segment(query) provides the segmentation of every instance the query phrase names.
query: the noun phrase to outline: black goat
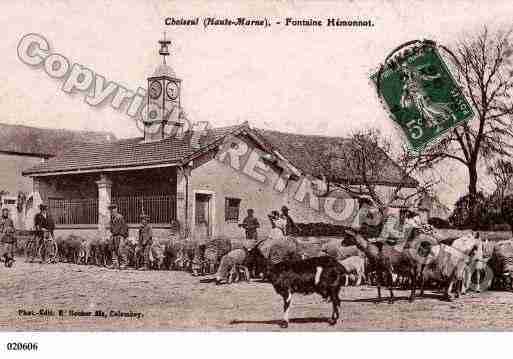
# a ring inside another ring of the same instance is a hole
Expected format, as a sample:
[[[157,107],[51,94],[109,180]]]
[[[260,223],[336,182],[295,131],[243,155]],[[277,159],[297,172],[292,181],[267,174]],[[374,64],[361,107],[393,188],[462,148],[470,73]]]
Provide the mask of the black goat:
[[[342,265],[332,257],[323,256],[303,260],[285,261],[269,266],[267,271],[266,276],[273,286],[276,292],[283,298],[284,304],[284,317],[280,327],[287,328],[289,320],[289,311],[292,299],[292,294],[296,293],[305,294],[319,293],[324,299],[331,301],[333,308],[331,318],[328,323],[333,326],[339,318],[340,303],[339,292],[345,280],[346,272]],[[250,262],[255,263],[262,262],[263,256],[257,246],[250,250],[248,255]]]

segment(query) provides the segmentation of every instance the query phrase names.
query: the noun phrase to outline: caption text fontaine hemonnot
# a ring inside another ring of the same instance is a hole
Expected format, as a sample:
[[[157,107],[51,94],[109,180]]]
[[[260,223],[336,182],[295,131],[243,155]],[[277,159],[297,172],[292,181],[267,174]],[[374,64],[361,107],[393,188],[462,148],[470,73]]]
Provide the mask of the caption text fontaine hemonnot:
[[[167,17],[163,20],[166,26],[203,26],[204,28],[213,27],[228,27],[232,26],[237,27],[268,27],[272,26],[293,27],[330,27],[334,28],[355,27],[372,27],[376,24],[370,19],[361,17],[353,18],[332,17],[326,18],[297,18],[287,17],[280,19],[272,19],[265,17],[258,18],[238,17],[233,18],[209,17],[193,17],[189,18],[179,17]]]

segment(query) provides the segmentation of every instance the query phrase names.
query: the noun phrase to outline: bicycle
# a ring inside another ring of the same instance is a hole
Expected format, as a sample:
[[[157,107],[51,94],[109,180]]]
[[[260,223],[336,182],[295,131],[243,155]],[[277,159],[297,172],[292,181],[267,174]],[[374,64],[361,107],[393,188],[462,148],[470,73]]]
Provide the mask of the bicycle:
[[[37,235],[37,231],[31,231],[32,233],[32,237],[26,242],[24,250],[25,258],[25,262],[33,262],[33,261],[38,254],[39,250],[39,243],[40,239]]]
[[[58,256],[58,247],[53,235],[50,231],[44,229],[42,230],[43,234],[41,238],[41,231],[34,231],[33,237],[27,243],[25,248],[26,262],[32,262],[37,257],[41,259],[41,263],[56,263]]]

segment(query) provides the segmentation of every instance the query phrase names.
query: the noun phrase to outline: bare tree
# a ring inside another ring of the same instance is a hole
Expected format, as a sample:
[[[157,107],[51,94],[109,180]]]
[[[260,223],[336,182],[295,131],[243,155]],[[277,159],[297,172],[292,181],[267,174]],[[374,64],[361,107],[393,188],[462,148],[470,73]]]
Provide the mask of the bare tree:
[[[499,159],[492,163],[487,169],[488,174],[492,176],[496,186],[495,194],[494,195],[499,202],[499,205],[502,204],[511,181],[513,174],[513,163],[504,159]]]
[[[511,31],[499,32],[491,35],[486,27],[477,37],[461,41],[453,54],[456,69],[455,73],[462,86],[462,90],[471,103],[476,113],[475,119],[468,123],[455,129],[439,143],[422,155],[424,165],[430,167],[435,165],[440,161],[450,159],[458,162],[466,167],[468,174],[468,191],[470,198],[470,206],[474,207],[477,202],[478,163],[482,158],[487,160],[499,156],[510,156],[512,148],[510,141],[513,137],[513,124],[512,120],[513,106],[510,95],[513,88],[513,74],[510,60],[513,54],[513,48],[510,43]]]
[[[404,146],[398,151],[394,151],[391,140],[384,137],[376,130],[363,130],[354,134],[339,148],[332,146],[327,149],[324,154],[325,161],[321,165],[327,173],[347,173],[349,177],[344,180],[334,179],[330,184],[331,189],[340,188],[351,194],[370,197],[383,215],[388,207],[392,205],[404,205],[421,196],[428,194],[435,181],[429,180],[420,182],[412,177],[419,177],[425,171],[425,167],[421,166],[423,160],[411,154]],[[385,185],[391,189],[386,194],[377,187]],[[388,177],[393,177],[393,181],[388,181]]]

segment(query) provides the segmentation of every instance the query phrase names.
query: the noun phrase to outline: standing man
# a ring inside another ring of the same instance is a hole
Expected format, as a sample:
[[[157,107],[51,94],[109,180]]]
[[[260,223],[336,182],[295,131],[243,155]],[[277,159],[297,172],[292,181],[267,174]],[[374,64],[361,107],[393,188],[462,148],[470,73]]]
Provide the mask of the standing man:
[[[282,206],[281,210],[281,214],[282,218],[286,219],[285,235],[287,237],[293,234],[298,234],[301,232],[300,231],[299,227],[298,227],[290,216],[288,207],[284,206]]]
[[[404,223],[406,213],[406,209],[402,208],[400,209],[391,207],[387,208],[383,226],[380,233],[379,237],[389,244],[394,245],[399,241],[403,240],[405,236],[405,232]]]
[[[4,262],[6,267],[10,267],[14,261],[14,247],[16,243],[16,239],[14,235],[15,231],[14,225],[12,220],[9,216],[9,212],[8,208],[2,208],[0,222],[0,244],[2,248],[3,252]]]
[[[153,243],[152,236],[152,227],[149,221],[149,216],[142,213],[141,218],[141,225],[139,229],[138,236],[138,245],[136,249],[136,257],[137,259],[136,263],[137,269],[142,270],[150,270],[150,257],[151,247]],[[143,265],[141,268],[140,264],[142,258]]]
[[[116,204],[112,204],[108,207],[111,212],[110,226],[111,237],[111,241],[110,246],[112,258],[112,266],[109,268],[114,268],[125,269],[127,265],[128,259],[128,245],[127,241],[128,235],[128,227],[123,216],[118,212],[118,208]]]
[[[46,259],[47,249],[46,242],[51,235],[53,240],[54,235],[53,233],[55,226],[54,222],[50,216],[47,209],[47,205],[43,204],[40,204],[40,213],[36,214],[34,220],[36,242],[37,242],[36,248],[36,252],[32,254],[31,262],[33,261],[40,247],[41,249],[41,264],[45,263]]]
[[[252,209],[248,209],[247,212],[247,217],[244,218],[243,222],[238,226],[245,229],[246,237],[246,239],[250,239],[256,241],[257,239],[257,229],[259,228],[259,224],[258,220],[254,215],[254,210]]]
[[[408,225],[413,228],[420,233],[426,234],[433,238],[438,242],[444,238],[433,226],[429,224],[428,220],[429,216],[429,210],[421,207],[416,209],[419,212],[415,212],[412,210],[409,211],[410,217],[407,217],[406,221],[406,225]]]

